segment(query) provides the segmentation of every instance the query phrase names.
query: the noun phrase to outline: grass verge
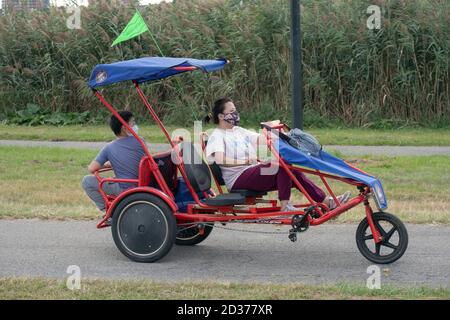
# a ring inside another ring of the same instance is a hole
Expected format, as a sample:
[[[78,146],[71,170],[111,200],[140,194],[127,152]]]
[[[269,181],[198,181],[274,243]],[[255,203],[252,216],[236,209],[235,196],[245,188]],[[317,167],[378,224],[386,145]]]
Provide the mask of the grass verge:
[[[429,129],[419,128],[415,129],[383,130],[356,128],[358,129],[325,128],[321,129],[313,128],[307,128],[305,129],[316,136],[323,145],[381,145],[404,146],[450,146],[450,129]],[[0,140],[37,140],[60,141],[109,141],[113,139],[113,135],[108,126],[94,126],[72,125],[60,127],[50,126],[37,126],[35,127],[0,125]],[[148,142],[157,143],[165,143],[167,142],[163,134],[157,126],[140,125],[140,133],[145,137]],[[170,133],[178,129],[187,129],[191,136],[194,131],[193,126],[187,126],[180,128],[173,126],[167,126]],[[203,127],[203,131],[213,128],[211,125]],[[253,129],[259,129],[256,125]]]
[[[81,179],[87,173],[86,166],[96,156],[96,151],[91,150],[69,149],[42,147],[24,147],[0,146],[0,189],[0,218],[80,219],[92,219],[97,217],[97,212],[94,206],[81,189]],[[347,159],[362,169],[380,178],[386,191],[389,203],[388,211],[400,217],[404,222],[419,223],[450,223],[450,184],[450,156],[416,157],[405,156],[397,157],[363,156]],[[363,208],[359,206],[339,217],[339,222],[359,222],[364,214]],[[356,190],[345,184],[332,182],[331,185],[337,194],[349,189],[356,195]],[[303,200],[303,195],[293,190],[293,200]],[[276,199],[276,192],[269,195]]]
[[[82,280],[80,290],[68,290],[65,281],[39,278],[0,278],[0,299],[41,299],[45,300],[62,299],[86,299],[91,300],[102,299],[143,299],[162,300],[171,299],[175,300],[184,299],[202,300],[207,299],[232,299],[247,300],[266,299],[270,300],[287,299],[312,299],[316,300],[323,299],[450,299],[450,288],[429,288],[425,287],[407,288],[401,288],[390,286],[384,286],[377,290],[370,290],[363,286],[352,284],[323,285],[283,284],[259,284],[215,283],[211,282],[201,283],[159,283],[146,280],[138,281],[112,280]]]

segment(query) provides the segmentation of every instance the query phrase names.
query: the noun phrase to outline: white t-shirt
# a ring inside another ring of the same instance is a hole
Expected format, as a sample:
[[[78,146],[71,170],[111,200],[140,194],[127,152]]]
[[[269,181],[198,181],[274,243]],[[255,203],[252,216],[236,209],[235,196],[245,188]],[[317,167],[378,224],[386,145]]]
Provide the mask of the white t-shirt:
[[[217,152],[224,152],[226,158],[241,160],[246,160],[250,158],[255,158],[257,154],[256,147],[259,134],[235,125],[232,129],[227,130],[216,128],[210,136],[207,145],[206,150],[207,162],[212,163],[215,161],[213,153]],[[231,190],[231,188],[242,172],[257,164],[249,165],[229,166],[220,166],[223,178],[228,190]]]

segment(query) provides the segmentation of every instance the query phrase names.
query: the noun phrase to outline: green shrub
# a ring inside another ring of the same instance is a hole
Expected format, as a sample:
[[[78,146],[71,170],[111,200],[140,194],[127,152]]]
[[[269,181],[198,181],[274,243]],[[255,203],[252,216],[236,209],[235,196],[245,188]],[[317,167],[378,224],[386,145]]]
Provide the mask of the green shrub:
[[[157,83],[145,85],[144,90],[152,99],[159,114],[168,121],[178,123],[202,118],[208,111],[214,99],[224,95],[233,97],[246,115],[256,121],[278,115],[290,117],[290,29],[289,1],[283,0],[179,0],[172,4],[165,3],[140,8],[159,46],[155,45],[148,33],[113,48],[109,46],[134,13],[134,8],[119,5],[114,1],[98,0],[88,8],[82,9],[82,30],[68,30],[66,26],[67,15],[63,9],[53,8],[49,11],[20,11],[0,17],[0,113],[17,109],[30,103],[47,107],[53,112],[96,112],[102,107],[85,84],[95,64],[148,56],[162,55],[201,58],[227,57],[231,62],[223,71],[208,75],[198,73],[186,74]],[[331,123],[375,127],[418,124],[436,126],[447,126],[450,122],[450,2],[446,0],[377,0],[372,2],[382,7],[382,29],[369,31],[366,26],[368,2],[356,0],[337,1],[327,0],[302,0],[302,37],[305,114],[305,121],[314,125],[325,126]],[[120,109],[131,107],[139,113],[145,110],[128,84],[114,86],[105,90],[113,105]]]
[[[4,124],[27,125],[31,126],[42,125],[52,125],[59,126],[92,123],[97,123],[102,120],[102,116],[92,116],[90,111],[78,112],[53,112],[48,109],[43,109],[34,104],[28,104],[25,109],[12,113],[7,118]]]

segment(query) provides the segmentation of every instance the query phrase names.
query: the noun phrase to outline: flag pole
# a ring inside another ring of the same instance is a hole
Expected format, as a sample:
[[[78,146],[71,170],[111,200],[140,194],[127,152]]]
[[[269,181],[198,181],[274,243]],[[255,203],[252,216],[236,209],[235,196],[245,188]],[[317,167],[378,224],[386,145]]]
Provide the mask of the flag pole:
[[[145,23],[147,25],[148,31],[153,42],[157,48],[159,52],[163,57],[165,56],[160,47],[153,34],[151,30],[148,26],[141,14],[139,10],[136,7],[136,11],[138,12],[142,19]]]

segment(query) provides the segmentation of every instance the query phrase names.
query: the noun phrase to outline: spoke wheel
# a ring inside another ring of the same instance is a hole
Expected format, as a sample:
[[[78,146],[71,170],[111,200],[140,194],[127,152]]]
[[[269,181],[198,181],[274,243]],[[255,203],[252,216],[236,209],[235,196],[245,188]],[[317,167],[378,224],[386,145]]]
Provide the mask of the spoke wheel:
[[[359,250],[364,257],[373,262],[379,264],[387,264],[392,263],[402,257],[408,246],[408,234],[406,228],[400,219],[389,213],[378,212],[373,214],[372,217],[375,226],[382,237],[382,241],[375,243],[367,218],[363,219],[359,225],[356,232],[356,241]]]
[[[205,240],[209,235],[213,228],[212,223],[204,224],[203,235],[198,227],[198,223],[191,223],[187,221],[183,221],[178,227],[177,236],[175,242],[178,245],[190,246],[198,244]]]

